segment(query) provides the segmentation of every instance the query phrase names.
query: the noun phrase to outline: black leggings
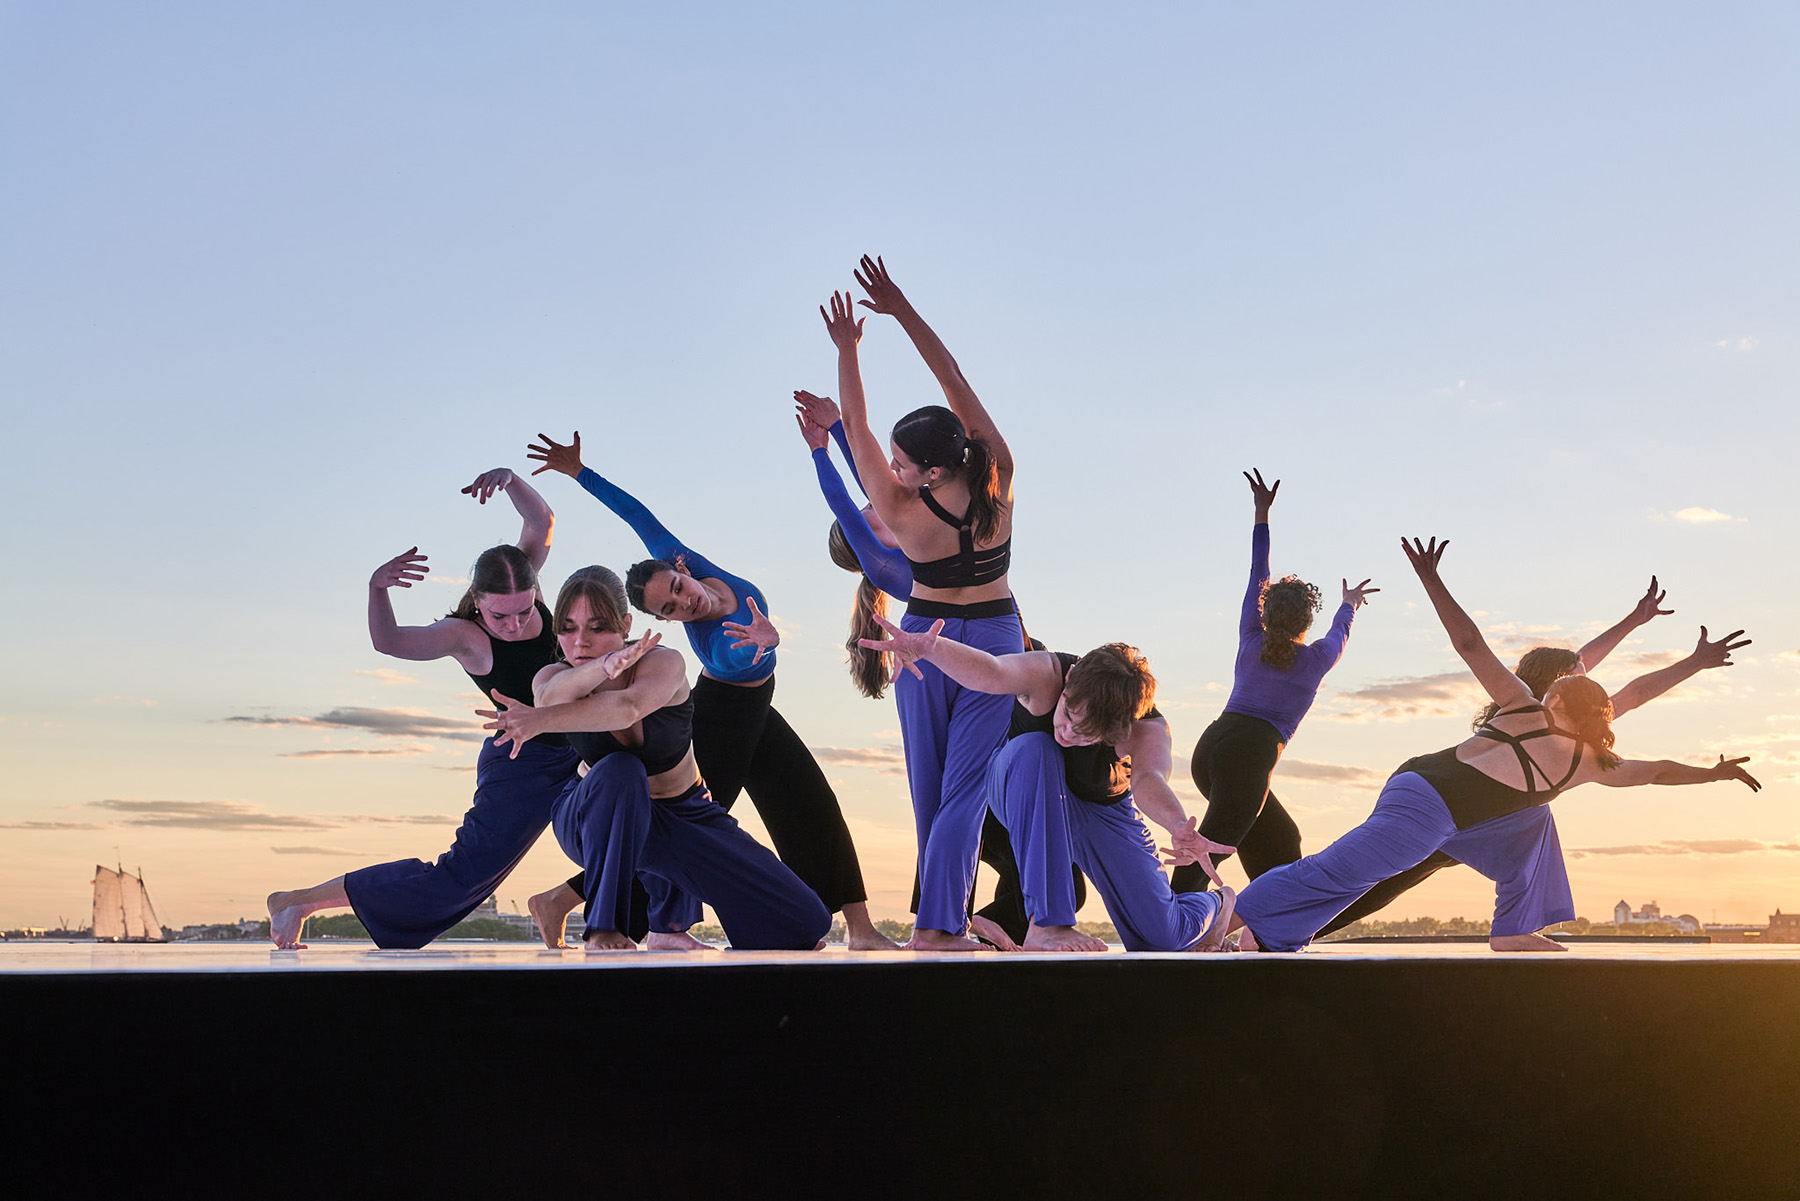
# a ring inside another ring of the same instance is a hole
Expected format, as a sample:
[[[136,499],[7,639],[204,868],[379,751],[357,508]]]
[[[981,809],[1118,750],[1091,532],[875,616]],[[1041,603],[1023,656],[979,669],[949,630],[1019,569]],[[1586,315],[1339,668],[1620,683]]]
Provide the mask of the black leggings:
[[[1278,731],[1265,720],[1228,711],[1210,724],[1197,743],[1191,762],[1192,777],[1208,804],[1198,832],[1212,841],[1236,847],[1242,866],[1250,879],[1302,857],[1298,827],[1269,788],[1270,779],[1284,746]],[[1200,864],[1187,864],[1173,870],[1170,883],[1175,892],[1202,892],[1209,883]],[[1214,866],[1228,856],[1215,853]]]
[[[728,812],[741,792],[748,792],[780,858],[835,914],[843,905],[867,900],[858,857],[835,793],[807,747],[772,705],[775,686],[773,677],[754,687],[740,687],[702,676],[694,686],[693,746],[698,769],[714,800]],[[631,932],[635,938],[640,905],[648,899],[635,887]],[[569,886],[585,896],[585,873],[570,878]]]
[[[1359,899],[1319,931],[1319,935],[1328,934],[1382,909],[1407,891],[1423,882],[1442,868],[1455,866],[1460,862],[1445,852],[1439,850],[1417,865],[1372,887]]]

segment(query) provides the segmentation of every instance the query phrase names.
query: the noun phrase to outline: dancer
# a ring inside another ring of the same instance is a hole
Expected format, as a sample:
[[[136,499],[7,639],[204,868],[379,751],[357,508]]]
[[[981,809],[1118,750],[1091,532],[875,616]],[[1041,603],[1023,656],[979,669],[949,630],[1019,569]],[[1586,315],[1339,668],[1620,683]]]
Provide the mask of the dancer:
[[[1376,592],[1367,579],[1354,588],[1343,581],[1342,600],[1327,634],[1309,645],[1302,642],[1319,607],[1319,589],[1292,575],[1271,583],[1269,515],[1281,481],[1266,486],[1259,471],[1244,473],[1252,492],[1254,511],[1250,580],[1241,608],[1239,644],[1232,692],[1221,715],[1202,733],[1191,759],[1192,779],[1209,804],[1198,830],[1207,838],[1236,848],[1244,871],[1253,880],[1269,869],[1301,858],[1299,829],[1270,789],[1270,777],[1283,751],[1313,703],[1320,683],[1343,655],[1355,613]],[[1171,880],[1178,893],[1205,887],[1199,864],[1176,867]]]
[[[831,917],[813,891],[712,801],[697,769],[692,737],[696,706],[679,653],[657,647],[657,634],[628,644],[631,621],[621,580],[606,567],[589,566],[569,577],[559,594],[552,622],[562,659],[536,673],[531,706],[496,691],[497,710],[483,712],[498,741],[528,746],[548,732],[563,732],[583,763],[580,781],[571,781],[555,804],[552,827],[565,851],[584,866],[585,950],[636,950],[627,932],[633,882],[641,874],[651,895],[651,912],[686,912],[689,924],[699,916],[699,902],[712,904],[734,948],[811,950],[829,929]]]
[[[1629,632],[1655,617],[1673,612],[1659,607],[1667,592],[1659,592],[1655,576],[1648,590],[1630,615],[1577,651],[1547,646],[1534,647],[1523,654],[1513,671],[1540,701],[1555,680],[1592,671]],[[1707,628],[1702,625],[1695,651],[1675,663],[1638,677],[1609,697],[1615,720],[1703,670],[1733,666],[1729,657],[1733,651],[1751,644],[1752,640],[1732,641],[1745,632],[1740,629],[1717,640],[1708,641]],[[1319,931],[1321,937],[1377,912],[1442,869],[1457,866],[1457,859],[1442,849],[1408,870],[1377,884]],[[1546,871],[1562,872],[1561,850],[1553,813],[1547,806],[1523,811],[1504,820],[1520,827],[1522,837],[1542,838],[1554,855],[1546,858]],[[1479,730],[1497,710],[1491,701],[1475,718],[1470,728]],[[1544,882],[1538,894],[1554,898],[1567,891],[1566,874],[1560,889]],[[1496,937],[1490,941],[1495,950],[1512,950],[1517,939]],[[1544,914],[1533,930],[1564,920]],[[1525,944],[1525,949],[1546,949],[1533,944]]]
[[[1007,580],[1013,511],[1013,456],[948,350],[890,278],[882,261],[863,257],[855,277],[868,296],[862,306],[896,318],[934,375],[950,405],[916,409],[892,428],[891,461],[869,425],[858,358],[864,320],[856,317],[849,294],[834,293],[822,316],[838,354],[839,397],[853,463],[873,506],[908,558],[913,582],[902,629],[920,633],[942,619],[952,640],[996,654],[1016,653],[1023,645],[1021,625]],[[964,688],[930,665],[896,679],[896,695],[914,812],[921,896],[911,948],[922,950],[978,950],[981,944],[964,937],[984,809],[986,766],[1006,735],[1009,707],[1006,698]]]
[[[1020,851],[1022,883],[1031,924],[1023,945],[1026,951],[1105,951],[1105,943],[1074,930],[1076,910],[1068,869],[1071,859],[1092,879],[1127,950],[1216,950],[1222,944],[1233,901],[1233,891],[1174,893],[1138,807],[1170,833],[1170,853],[1195,862],[1232,850],[1201,836],[1168,785],[1172,745],[1167,723],[1154,706],[1155,680],[1143,655],[1124,643],[1110,643],[1081,656],[1037,650],[998,656],[940,637],[941,619],[922,633],[908,633],[883,621],[889,637],[869,645],[894,656],[898,669],[917,673],[920,661],[933,665],[964,688],[1013,698],[1008,740],[989,765],[986,796]]]
[[[681,622],[702,668],[694,692],[695,751],[701,775],[727,813],[741,792],[748,792],[780,856],[833,912],[843,912],[849,950],[896,950],[899,946],[873,927],[857,854],[834,791],[807,747],[773,705],[778,634],[766,615],[766,600],[754,584],[720,569],[676,538],[639,501],[582,464],[579,432],[567,446],[541,434],[527,456],[543,464],[534,474],[554,470],[570,476],[631,526],[653,558],[631,566],[625,585],[634,606],[655,617]],[[549,912],[568,912],[592,883],[578,877],[533,899]]]
[[[863,695],[875,700],[884,696],[892,673],[888,656],[860,645],[865,638],[879,639],[883,632],[878,619],[887,617],[888,596],[909,597],[913,582],[909,562],[893,541],[893,535],[869,505],[857,506],[832,463],[827,446],[835,438],[856,480],[855,471],[837,404],[828,398],[801,391],[795,393],[798,427],[811,452],[821,490],[835,519],[828,534],[828,553],[836,566],[859,575],[846,647],[852,680]],[[978,855],[996,874],[992,901],[970,914],[971,934],[1001,951],[1017,951],[1029,928],[1015,853],[1005,828],[990,809],[983,816]],[[1086,886],[1079,870],[1071,870],[1077,909],[1086,901]],[[913,912],[919,904],[917,877],[915,873]]]
[[[1548,850],[1523,838],[1500,819],[1549,802],[1565,790],[1591,781],[1613,786],[1694,784],[1733,779],[1759,790],[1738,757],[1703,769],[1672,761],[1622,761],[1612,750],[1611,710],[1604,688],[1582,676],[1569,676],[1550,686],[1539,704],[1526,684],[1504,667],[1439,577],[1438,564],[1447,543],[1402,543],[1455,648],[1499,708],[1487,724],[1458,746],[1406,761],[1386,783],[1368,820],[1320,852],[1263,874],[1239,894],[1236,917],[1262,948],[1283,951],[1304,947],[1327,922],[1371,886],[1443,849],[1498,883],[1493,935],[1557,945],[1522,925]]]
[[[576,757],[559,737],[535,742],[526,752],[511,756],[489,739],[478,754],[474,800],[456,833],[452,847],[430,865],[414,858],[363,868],[310,888],[273,892],[268,899],[271,938],[278,948],[297,948],[306,916],[321,909],[350,906],[379,947],[417,949],[455,925],[491,894],[525,854],[549,822],[551,806],[575,771]],[[524,520],[517,545],[500,545],[483,552],[471,569],[469,588],[451,615],[428,626],[399,626],[388,589],[409,587],[426,576],[427,558],[415,547],[380,566],[370,579],[367,623],[376,651],[413,662],[449,657],[467,672],[485,697],[493,690],[526,693],[535,674],[554,659],[556,645],[549,614],[540,597],[537,574],[548,554],[555,517],[536,490],[509,470],[497,467],[461,490],[484,505],[496,492],[504,492]]]

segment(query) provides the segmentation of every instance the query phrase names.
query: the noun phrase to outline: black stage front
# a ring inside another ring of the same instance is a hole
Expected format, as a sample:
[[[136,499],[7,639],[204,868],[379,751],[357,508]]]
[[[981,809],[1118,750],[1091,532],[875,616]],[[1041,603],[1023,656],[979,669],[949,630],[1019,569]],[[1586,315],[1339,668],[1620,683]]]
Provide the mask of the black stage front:
[[[1800,1197],[1800,955],[1711,947],[1643,953],[1495,956],[1480,948],[1371,950],[1367,945],[1295,956],[706,955],[613,957],[593,971],[581,955],[237,951],[191,967],[176,948],[142,948],[123,971],[93,960],[1,958],[11,1196],[78,1196],[123,1186],[159,1195],[758,1197],[1092,1196],[1097,1197]]]

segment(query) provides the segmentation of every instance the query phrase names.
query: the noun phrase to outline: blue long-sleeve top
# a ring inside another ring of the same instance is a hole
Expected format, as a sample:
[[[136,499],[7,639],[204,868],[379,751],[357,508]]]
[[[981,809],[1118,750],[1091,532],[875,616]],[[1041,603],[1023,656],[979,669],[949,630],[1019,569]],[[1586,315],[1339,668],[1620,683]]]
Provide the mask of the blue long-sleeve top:
[[[865,574],[882,591],[902,600],[910,597],[913,584],[910,564],[902,550],[884,545],[874,534],[861,507],[854,502],[829,456],[828,450],[823,447],[813,451],[813,458],[821,489],[830,508],[840,525]],[[831,427],[831,433],[840,445],[853,477],[861,489],[861,482],[848,447],[842,424],[838,422]]]
[[[1299,649],[1295,663],[1285,670],[1263,663],[1260,658],[1264,640],[1260,607],[1261,592],[1271,573],[1269,564],[1270,534],[1266,521],[1253,526],[1251,574],[1240,617],[1240,643],[1235,668],[1233,689],[1224,712],[1245,714],[1267,721],[1278,730],[1284,743],[1289,742],[1313,702],[1322,679],[1342,657],[1354,616],[1354,607],[1346,601],[1338,608],[1329,631],[1321,638]]]
[[[766,616],[769,611],[765,597],[754,584],[721,569],[670,533],[641,502],[585,466],[577,478],[579,484],[630,525],[652,557],[673,563],[680,556],[696,579],[716,578],[725,582],[739,602],[735,612],[717,619],[682,623],[690,645],[708,675],[727,683],[756,683],[774,674],[775,650],[766,651],[752,667],[758,649],[754,645],[734,649],[731,644],[741,640],[723,628],[726,621],[749,625],[752,619],[749,603],[753,597]]]

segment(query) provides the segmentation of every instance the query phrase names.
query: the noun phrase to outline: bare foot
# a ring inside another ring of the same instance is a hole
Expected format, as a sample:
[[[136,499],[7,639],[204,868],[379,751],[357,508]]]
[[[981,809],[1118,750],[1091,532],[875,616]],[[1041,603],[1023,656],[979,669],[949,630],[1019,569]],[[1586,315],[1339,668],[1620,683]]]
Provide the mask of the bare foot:
[[[1018,952],[1020,948],[1005,930],[992,920],[978,914],[971,917],[970,927],[971,933],[981,940],[991,945],[997,950],[1005,952]]]
[[[304,949],[305,945],[298,940],[309,910],[300,904],[291,903],[294,893],[287,891],[279,891],[270,894],[266,900],[270,919],[270,937],[277,949]]]
[[[1249,927],[1245,926],[1237,932],[1237,947],[1240,952],[1257,952],[1261,949]]]
[[[1568,948],[1557,941],[1536,933],[1490,937],[1490,948],[1497,952],[1566,952]]]
[[[528,911],[537,925],[541,937],[547,948],[554,950],[568,949],[569,945],[565,938],[565,929],[568,916],[584,899],[564,882],[545,892],[532,896],[528,901]]]
[[[912,940],[902,949],[914,951],[980,951],[986,949],[982,944],[959,934],[938,930],[915,928]]]
[[[711,950],[708,945],[694,938],[686,931],[679,932],[651,932],[647,934],[643,948],[648,951],[662,951],[685,952]]]
[[[583,949],[589,952],[637,951],[639,946],[627,936],[617,931],[601,930],[587,935]]]
[[[1226,936],[1230,933],[1235,912],[1236,893],[1232,888],[1225,886],[1220,889],[1221,907],[1205,933],[1190,950],[1197,952],[1217,952],[1224,949]]]
[[[854,951],[897,951],[903,949],[900,944],[882,934],[874,926],[869,914],[866,902],[854,902],[843,905],[841,910],[846,926],[845,948]]]
[[[1107,946],[1102,940],[1080,933],[1071,926],[1040,926],[1034,922],[1028,926],[1027,936],[1020,950],[1027,952],[1106,952]]]

